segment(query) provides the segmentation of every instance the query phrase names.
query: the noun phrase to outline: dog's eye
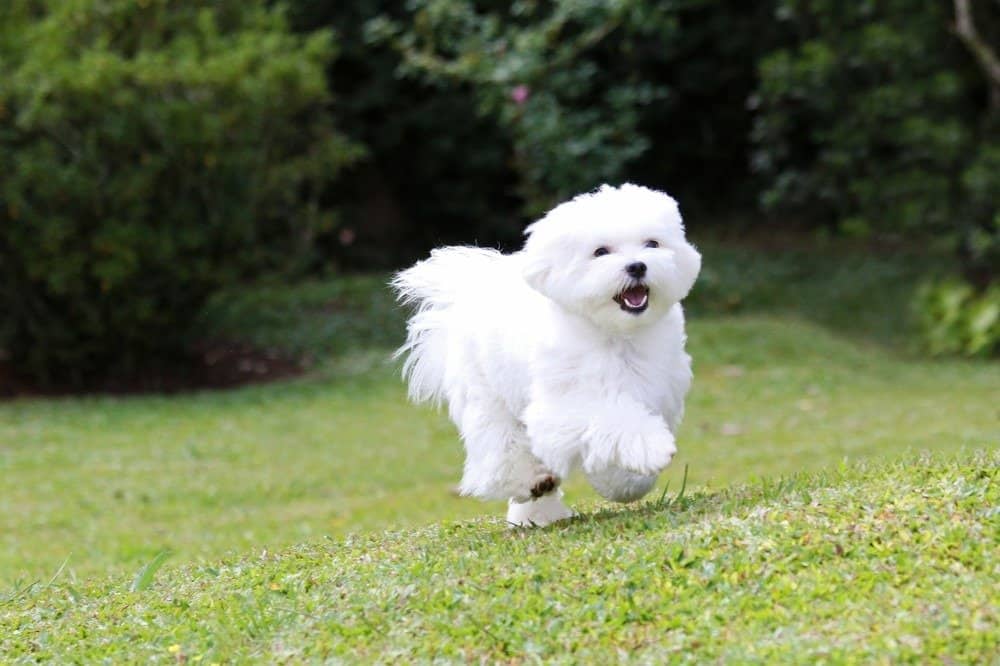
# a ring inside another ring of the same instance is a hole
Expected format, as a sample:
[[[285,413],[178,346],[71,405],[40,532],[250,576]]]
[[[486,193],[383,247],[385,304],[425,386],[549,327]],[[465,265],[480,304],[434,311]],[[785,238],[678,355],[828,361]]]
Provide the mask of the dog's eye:
[[[657,248],[659,247],[659,243],[655,240],[648,240],[645,244],[646,249],[647,248]]]
[[[600,257],[609,254],[610,250],[606,247],[602,246],[594,250],[593,255],[595,257]]]

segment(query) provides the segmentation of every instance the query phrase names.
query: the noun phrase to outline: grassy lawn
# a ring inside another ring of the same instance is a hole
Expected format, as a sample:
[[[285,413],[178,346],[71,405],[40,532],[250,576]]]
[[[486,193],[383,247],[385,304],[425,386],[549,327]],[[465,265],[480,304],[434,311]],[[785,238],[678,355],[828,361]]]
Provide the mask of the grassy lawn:
[[[44,577],[65,561],[67,574],[84,576],[133,570],[162,549],[172,549],[175,563],[258,547],[276,547],[329,535],[500,512],[503,508],[455,498],[450,491],[460,471],[461,451],[454,430],[443,416],[407,405],[396,367],[386,361],[390,347],[400,339],[403,319],[377,276],[309,283],[295,288],[275,284],[220,297],[206,315],[219,334],[315,356],[318,370],[301,380],[234,391],[176,397],[100,398],[19,401],[0,405],[0,585]],[[666,477],[676,484],[686,463],[693,485],[720,486],[749,478],[823,467],[843,459],[925,450],[950,451],[1000,442],[1000,370],[997,365],[917,361],[905,356],[905,302],[927,259],[904,256],[883,260],[848,252],[792,250],[767,253],[725,246],[709,247],[703,280],[690,301],[690,347],[696,361],[696,381],[681,438],[681,454]],[[586,487],[570,484],[572,498],[589,497]]]
[[[919,458],[904,464],[854,467],[707,492],[675,494],[628,509],[602,510],[545,531],[504,530],[495,521],[446,523],[403,532],[373,534],[340,541],[319,540],[275,552],[261,551],[203,566],[189,565],[128,585],[126,580],[71,585],[58,580],[0,605],[0,654],[39,661],[216,663],[334,661],[338,663],[447,660],[516,663],[542,660],[560,663],[791,663],[990,663],[1000,650],[1000,568],[995,557],[1000,540],[1000,454],[994,452],[956,458]]]
[[[995,452],[1000,442],[1000,368],[996,363],[921,360],[910,354],[904,321],[908,296],[924,266],[920,257],[872,258],[828,249],[765,254],[745,249],[708,246],[705,280],[691,299],[689,337],[696,378],[675,461],[664,477],[675,495],[688,465],[687,496],[671,505],[609,510],[579,480],[568,483],[568,500],[589,514],[565,528],[535,535],[507,534],[499,520],[504,507],[454,497],[462,456],[456,433],[442,414],[409,405],[388,351],[401,335],[402,317],[375,276],[323,281],[291,288],[274,284],[219,297],[205,315],[218,334],[312,355],[315,370],[291,382],[175,397],[22,400],[0,404],[0,655],[57,657],[62,649],[85,661],[103,656],[273,658],[346,654],[371,659],[397,644],[410,655],[502,659],[533,650],[544,657],[572,645],[595,657],[614,658],[613,642],[659,662],[674,648],[709,659],[738,657],[741,643],[752,640],[763,658],[853,649],[903,656],[952,645],[976,656],[998,632],[996,548],[1000,547]],[[948,458],[803,476],[779,483],[776,477],[871,459],[912,459],[925,452]],[[127,592],[137,572],[165,549],[172,553],[147,592]],[[879,625],[896,637],[894,645],[864,639]],[[871,606],[872,595],[893,604]]]

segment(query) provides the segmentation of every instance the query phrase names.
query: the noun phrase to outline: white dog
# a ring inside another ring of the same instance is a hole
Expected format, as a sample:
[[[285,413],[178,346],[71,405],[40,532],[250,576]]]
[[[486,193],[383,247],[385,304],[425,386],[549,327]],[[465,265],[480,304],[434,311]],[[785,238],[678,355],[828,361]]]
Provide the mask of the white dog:
[[[416,304],[416,311],[408,323],[408,338],[396,355],[408,355],[403,369],[413,401],[447,401],[450,416],[462,434],[467,454],[460,492],[485,499],[509,499],[508,522],[521,525],[543,525],[574,515],[561,501],[560,481],[580,466],[595,489],[609,500],[628,502],[646,495],[676,452],[675,435],[692,377],[690,357],[685,352],[684,318],[680,302],[692,287],[700,269],[701,256],[687,241],[676,201],[664,193],[627,183],[619,188],[606,186],[560,205],[526,229],[525,249],[512,255],[475,247],[448,247],[434,250],[429,258],[398,274],[392,282],[402,302]]]

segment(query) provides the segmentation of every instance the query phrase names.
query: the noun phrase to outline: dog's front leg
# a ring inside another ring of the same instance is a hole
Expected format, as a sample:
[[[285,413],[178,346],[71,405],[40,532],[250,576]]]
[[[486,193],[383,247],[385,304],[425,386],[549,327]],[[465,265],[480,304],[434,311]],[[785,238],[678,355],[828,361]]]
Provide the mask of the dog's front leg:
[[[577,462],[589,473],[615,466],[643,475],[657,474],[669,464],[676,451],[675,439],[663,418],[627,394],[604,396],[576,391],[557,397],[538,394],[523,414],[532,451],[546,466],[563,478]]]
[[[597,472],[614,465],[641,475],[658,474],[670,463],[677,450],[674,436],[663,417],[648,408],[627,394],[621,394],[605,399],[604,403],[591,414],[583,440],[586,450],[583,457],[583,467],[586,472]]]

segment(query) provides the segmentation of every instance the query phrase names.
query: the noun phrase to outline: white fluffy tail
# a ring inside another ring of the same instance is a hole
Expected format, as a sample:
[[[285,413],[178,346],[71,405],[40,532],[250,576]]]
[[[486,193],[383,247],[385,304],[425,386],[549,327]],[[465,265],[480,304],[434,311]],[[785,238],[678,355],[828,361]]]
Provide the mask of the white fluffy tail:
[[[408,321],[406,342],[395,354],[395,358],[406,355],[402,376],[408,381],[410,399],[416,402],[432,401],[439,405],[443,401],[448,345],[448,324],[451,312],[461,294],[485,285],[494,274],[494,269],[503,255],[496,250],[473,247],[447,247],[433,250],[430,257],[395,275],[390,283],[402,304],[415,306],[415,313]]]

